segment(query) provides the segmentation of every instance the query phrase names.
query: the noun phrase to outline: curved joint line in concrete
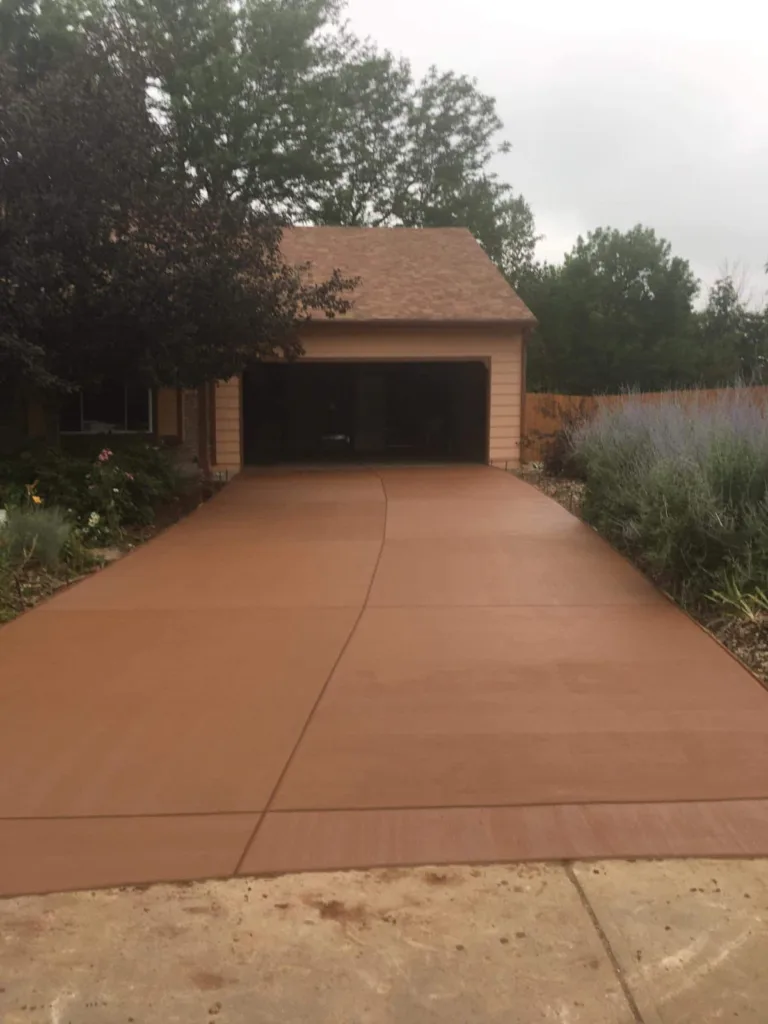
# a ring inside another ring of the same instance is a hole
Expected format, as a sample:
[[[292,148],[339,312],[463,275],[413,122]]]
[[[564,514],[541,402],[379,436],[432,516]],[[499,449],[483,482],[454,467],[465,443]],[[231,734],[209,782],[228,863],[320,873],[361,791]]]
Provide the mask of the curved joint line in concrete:
[[[377,478],[381,487],[384,501],[384,516],[380,546],[373,567],[370,580],[359,612],[309,712],[296,741],[277,780],[235,867],[233,874],[238,875],[266,817],[270,810],[282,783],[335,673],[358,628],[369,602],[381,560],[386,540],[388,511],[388,498],[384,480],[380,473],[372,471]]]

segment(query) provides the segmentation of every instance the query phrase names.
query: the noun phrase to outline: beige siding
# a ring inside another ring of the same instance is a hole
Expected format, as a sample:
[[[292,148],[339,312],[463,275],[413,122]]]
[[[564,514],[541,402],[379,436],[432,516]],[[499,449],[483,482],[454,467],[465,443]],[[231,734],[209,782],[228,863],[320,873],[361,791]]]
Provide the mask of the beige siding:
[[[489,462],[511,468],[519,465],[520,455],[522,373],[522,332],[518,329],[462,329],[416,328],[398,330],[361,328],[359,334],[353,334],[347,329],[332,333],[325,330],[304,338],[305,358],[316,359],[346,358],[351,359],[456,359],[463,358],[484,359],[490,366],[490,417]]]
[[[216,464],[214,468],[217,471],[226,471],[230,476],[240,471],[242,466],[241,435],[240,379],[235,377],[227,381],[216,383],[215,396],[216,426]]]
[[[520,454],[522,370],[522,352],[521,341],[519,336],[507,350],[493,353],[491,366],[490,431],[489,458],[492,464],[514,467],[519,465]]]
[[[176,437],[178,433],[178,398],[176,388],[162,388],[157,390],[157,417],[156,432],[159,437]]]
[[[302,339],[306,360],[352,360],[465,359],[482,360],[490,367],[489,462],[510,468],[519,465],[520,455],[522,360],[522,334],[519,329],[461,328],[362,328],[354,332],[347,326],[334,331],[328,324],[318,330],[307,332]],[[241,464],[240,380],[234,379],[216,386],[216,416],[217,467],[237,471]]]

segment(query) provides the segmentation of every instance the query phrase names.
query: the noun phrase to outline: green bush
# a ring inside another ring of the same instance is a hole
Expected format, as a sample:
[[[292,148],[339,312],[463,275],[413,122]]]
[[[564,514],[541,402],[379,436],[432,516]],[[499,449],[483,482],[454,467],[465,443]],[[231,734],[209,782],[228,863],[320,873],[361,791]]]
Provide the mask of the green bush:
[[[583,468],[574,450],[573,439],[576,432],[594,413],[593,405],[585,398],[571,400],[575,404],[559,407],[553,400],[549,406],[552,415],[560,421],[561,427],[552,434],[542,439],[542,465],[547,476],[574,479],[583,479]],[[544,405],[543,410],[549,408]]]
[[[55,506],[66,510],[88,543],[108,543],[126,527],[148,525],[153,522],[156,509],[179,495],[185,486],[168,450],[144,441],[124,443],[114,451],[104,447],[102,438],[76,454],[36,445],[0,463],[0,506],[12,507],[26,503],[32,494],[42,499],[45,508]]]
[[[18,614],[16,586],[12,568],[8,554],[0,544],[0,623],[8,621]]]
[[[59,566],[72,534],[73,526],[61,509],[31,506],[6,509],[5,523],[0,528],[0,544],[12,566],[22,562],[39,564],[51,571]]]
[[[748,389],[735,389],[713,404],[672,394],[652,404],[628,398],[621,406],[603,408],[594,419],[576,428],[572,434],[573,447],[586,476],[583,516],[614,544],[628,553],[674,594],[686,602],[700,604],[715,591],[729,592],[734,588],[746,596],[766,587],[768,576],[768,412],[756,404]]]

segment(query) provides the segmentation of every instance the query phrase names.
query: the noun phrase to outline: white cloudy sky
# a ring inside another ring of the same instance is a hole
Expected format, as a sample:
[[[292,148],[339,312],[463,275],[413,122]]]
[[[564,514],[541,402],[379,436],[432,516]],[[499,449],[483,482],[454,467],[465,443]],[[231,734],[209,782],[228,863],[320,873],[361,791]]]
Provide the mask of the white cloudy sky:
[[[739,270],[754,301],[761,300],[768,284],[763,268],[768,258],[768,7],[759,0],[644,0],[630,4],[625,0],[431,0],[348,0],[347,13],[353,29],[412,61],[417,74],[432,64],[476,77],[482,90],[495,96],[513,152],[498,160],[496,170],[529,200],[544,238],[539,254],[557,261],[580,233],[601,224],[625,228],[642,221],[669,239],[705,282],[711,282],[725,266]]]

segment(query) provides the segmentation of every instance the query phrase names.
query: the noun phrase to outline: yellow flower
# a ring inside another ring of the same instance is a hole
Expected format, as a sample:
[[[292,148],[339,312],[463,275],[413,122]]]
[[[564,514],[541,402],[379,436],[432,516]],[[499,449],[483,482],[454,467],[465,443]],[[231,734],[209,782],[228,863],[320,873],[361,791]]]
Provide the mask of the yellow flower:
[[[39,505],[43,503],[43,499],[39,496],[37,495],[32,495],[31,498],[32,501],[35,505]]]

